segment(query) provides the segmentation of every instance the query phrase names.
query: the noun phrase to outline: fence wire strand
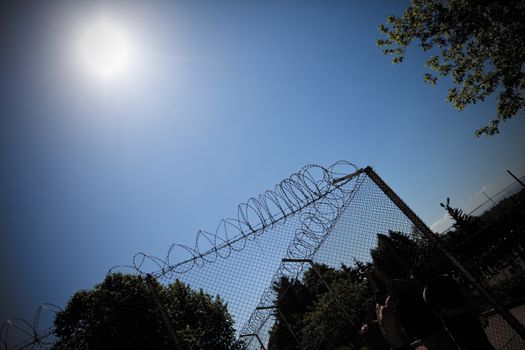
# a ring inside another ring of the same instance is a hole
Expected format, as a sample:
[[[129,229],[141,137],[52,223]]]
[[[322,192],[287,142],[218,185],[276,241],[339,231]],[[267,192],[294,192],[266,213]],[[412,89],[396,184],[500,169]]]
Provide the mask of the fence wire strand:
[[[444,259],[422,235],[410,220],[367,175],[363,170],[348,162],[338,162],[328,167],[309,165],[284,180],[274,188],[238,206],[235,219],[222,219],[214,232],[198,231],[193,247],[173,243],[163,259],[141,252],[136,254],[131,264],[112,268],[109,272],[129,272],[141,275],[150,274],[164,285],[179,280],[196,290],[200,290],[224,300],[233,319],[237,336],[245,340],[249,349],[260,349],[259,339],[267,347],[276,328],[285,321],[275,308],[283,296],[278,294],[275,287],[283,278],[303,283],[312,266],[324,266],[337,270],[344,267],[368,266],[368,286],[371,292],[383,296],[395,293],[402,281],[412,280],[421,287],[425,282],[417,276],[437,271],[456,274],[451,267],[444,268]],[[39,320],[44,313],[50,319],[60,308],[49,303],[38,309],[33,323],[14,318],[5,322],[0,329],[0,349],[50,348],[55,340],[53,329]],[[525,348],[525,341],[465,283],[464,290],[482,320],[487,337],[496,349],[514,349]],[[133,320],[133,309],[128,305],[123,305],[113,323],[121,330],[113,345],[134,344],[137,349],[148,344],[142,339],[136,339],[133,330],[140,325],[140,320]],[[366,340],[353,340],[348,336],[353,330],[334,328],[327,330],[325,344],[346,344],[366,346]],[[365,321],[352,314],[345,327],[353,328]],[[294,324],[288,324],[288,330],[300,339],[302,330]],[[425,249],[425,260],[420,262],[421,249]],[[515,205],[523,210],[523,202]],[[468,266],[470,261],[461,261]],[[491,277],[487,274],[487,285]]]

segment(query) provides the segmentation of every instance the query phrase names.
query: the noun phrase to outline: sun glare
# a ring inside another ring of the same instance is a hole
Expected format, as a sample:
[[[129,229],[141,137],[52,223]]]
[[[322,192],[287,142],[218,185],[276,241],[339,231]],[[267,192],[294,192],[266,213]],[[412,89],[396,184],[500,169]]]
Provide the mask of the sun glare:
[[[127,33],[124,28],[115,22],[107,20],[99,20],[88,25],[81,31],[77,44],[77,52],[79,61],[85,71],[89,74],[103,81],[112,80],[122,77],[129,73],[133,57],[133,50],[132,43]]]

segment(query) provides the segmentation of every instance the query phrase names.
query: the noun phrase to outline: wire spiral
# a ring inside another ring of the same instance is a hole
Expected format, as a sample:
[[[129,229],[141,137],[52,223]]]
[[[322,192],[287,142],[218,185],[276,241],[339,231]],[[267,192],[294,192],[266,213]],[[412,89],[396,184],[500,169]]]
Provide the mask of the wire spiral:
[[[140,274],[151,274],[159,279],[169,281],[196,268],[228,258],[235,252],[243,250],[247,246],[247,241],[255,239],[277,224],[282,224],[291,217],[298,215],[301,224],[288,248],[286,258],[306,258],[312,255],[331,228],[353,188],[346,185],[351,179],[340,182],[342,176],[357,172],[358,168],[354,164],[344,161],[339,161],[326,168],[318,165],[308,165],[284,180],[270,190],[239,205],[236,218],[222,219],[213,233],[201,230],[197,232],[194,246],[190,247],[174,243],[170,247],[165,257],[161,258],[141,252],[134,255],[131,265],[115,266],[107,272],[125,271]],[[42,312],[57,313],[61,308],[52,304],[43,304],[38,309],[32,323],[19,318],[12,318],[4,322],[0,329],[0,349],[20,349],[32,346],[48,347],[54,343],[53,327],[42,330],[39,323]],[[256,310],[244,326],[242,333],[250,330],[257,331],[271,315],[271,310]],[[281,264],[273,278],[283,275],[291,276],[300,274],[302,267]],[[259,305],[268,305],[276,299],[270,286],[263,292]],[[8,341],[13,329],[25,336],[26,340],[14,346],[9,346]],[[188,258],[181,259],[182,255]]]
[[[338,219],[348,203],[352,200],[353,194],[359,187],[361,181],[360,176],[350,177],[335,187],[328,190],[318,201],[314,202],[302,211],[299,218],[300,226],[296,231],[294,237],[287,250],[287,259],[307,260],[312,257],[332,230]],[[298,279],[308,266],[306,262],[282,262],[272,278],[272,283],[262,294],[259,304],[241,330],[241,334],[258,334],[275,312],[272,308],[275,304],[278,297],[275,290],[270,286],[279,281],[281,277],[288,277],[292,279]],[[352,174],[359,175],[359,171]],[[336,179],[332,179],[332,185]]]
[[[198,230],[193,247],[172,243],[164,259],[141,252],[136,254],[131,265],[118,266],[111,268],[109,272],[123,269],[142,274],[148,273],[160,278],[171,280],[178,274],[184,273],[208,263],[213,263],[220,259],[227,259],[234,251],[241,251],[247,245],[247,240],[254,239],[278,223],[283,223],[291,216],[298,213],[302,215],[301,220],[304,224],[300,234],[297,234],[287,253],[292,257],[302,257],[316,247],[315,241],[321,236],[344,201],[347,194],[342,185],[334,182],[340,177],[355,172],[359,169],[352,163],[345,161],[339,161],[326,168],[318,165],[308,165],[281,182],[272,190],[268,190],[257,197],[253,197],[238,206],[236,219],[228,218],[220,221],[214,233]],[[307,212],[303,213],[304,208],[312,206]],[[182,255],[188,257],[182,261],[179,260]]]
[[[35,349],[35,346],[46,347],[51,346],[54,342],[54,328],[47,325],[41,325],[42,316],[53,316],[62,309],[58,306],[50,303],[46,303],[39,306],[31,323],[30,321],[20,318],[14,317],[4,321],[0,329],[0,349],[24,349],[30,347]],[[8,341],[14,338],[18,340],[21,338],[25,339],[15,345],[9,345]]]

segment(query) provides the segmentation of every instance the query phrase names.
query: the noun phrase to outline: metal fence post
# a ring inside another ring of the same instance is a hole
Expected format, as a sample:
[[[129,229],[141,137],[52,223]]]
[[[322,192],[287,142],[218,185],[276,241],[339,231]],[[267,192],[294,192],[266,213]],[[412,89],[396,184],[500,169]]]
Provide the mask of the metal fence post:
[[[361,334],[353,321],[347,311],[343,304],[336,295],[322,276],[318,269],[315,266],[312,259],[282,259],[283,263],[289,262],[296,263],[308,263],[314,271],[320,280],[327,289],[332,296],[332,297],[341,309],[349,321],[358,336],[363,342],[367,347],[369,347],[367,342]]]
[[[282,312],[278,307],[277,305],[271,305],[273,306],[256,307],[256,310],[265,310],[274,309],[278,312],[280,316],[283,320],[287,327],[290,333],[294,339],[297,344],[299,344],[299,342],[295,332],[294,331],[291,325],[288,321],[284,314]]]
[[[511,327],[525,340],[525,327],[484,288],[479,280],[467,270],[443,244],[436,235],[430,229],[401,199],[375,172],[371,167],[366,167],[365,172],[370,179],[377,185],[390,200],[394,203],[422,234],[432,241],[436,243],[438,248],[455,268],[462,274],[464,278],[474,286],[478,291],[494,308]]]
[[[255,337],[259,343],[262,350],[266,350],[264,344],[257,333],[252,333],[250,334],[240,334],[239,337]]]
[[[153,282],[153,278],[149,273],[145,279],[148,287],[156,304],[158,309],[165,324],[168,330],[168,332],[175,346],[176,350],[183,350],[181,345],[177,338],[176,333],[162,304],[159,297],[158,292]]]

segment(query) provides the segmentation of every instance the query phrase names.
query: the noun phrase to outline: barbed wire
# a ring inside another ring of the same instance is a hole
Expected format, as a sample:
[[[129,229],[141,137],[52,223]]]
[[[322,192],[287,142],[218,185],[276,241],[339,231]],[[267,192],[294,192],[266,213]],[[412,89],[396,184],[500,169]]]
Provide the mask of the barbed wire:
[[[137,253],[134,257],[131,265],[117,266],[111,268],[109,272],[124,270],[130,270],[140,274],[151,274],[156,277],[171,280],[178,274],[182,274],[207,263],[213,263],[220,259],[226,259],[234,252],[244,249],[248,240],[256,238],[278,223],[282,224],[290,217],[300,212],[303,216],[301,221],[306,222],[302,233],[297,235],[289,253],[293,256],[304,256],[302,250],[314,249],[310,241],[321,234],[329,221],[326,216],[325,212],[332,212],[333,216],[338,210],[346,195],[343,183],[334,183],[338,178],[358,171],[358,167],[347,161],[339,161],[326,168],[318,165],[310,164],[279,183],[273,190],[268,190],[257,197],[253,197],[238,206],[236,219],[230,218],[221,220],[213,233],[201,230],[197,232],[195,242],[193,247],[175,243],[171,245],[165,257],[161,258],[142,252]],[[175,259],[190,255],[187,259],[173,263]],[[306,213],[301,213],[306,208],[316,204]],[[151,266],[148,270],[145,266]]]
[[[58,306],[50,303],[44,303],[38,307],[32,322],[17,317],[13,317],[5,321],[0,328],[0,349],[13,349],[20,350],[28,348],[45,347],[52,345],[54,341],[54,328],[47,325],[41,326],[41,319],[44,313],[52,317],[62,309]],[[11,347],[8,342],[11,336],[17,340],[24,339]]]
[[[275,321],[275,305],[277,298],[272,285],[281,278],[299,279],[309,267],[302,259],[323,263],[328,262],[331,266],[369,259],[370,251],[377,244],[375,235],[391,231],[411,233],[412,223],[370,180],[362,170],[350,162],[340,161],[327,167],[308,165],[281,182],[272,189],[239,205],[235,219],[222,219],[213,232],[197,231],[193,247],[174,243],[169,248],[165,257],[161,258],[141,252],[134,256],[131,264],[113,267],[107,272],[129,272],[142,275],[150,274],[165,284],[179,279],[194,288],[204,290],[208,293],[225,297],[229,311],[237,324],[237,335],[258,334],[265,341]],[[54,327],[43,327],[42,314],[54,316],[61,308],[52,304],[44,304],[38,308],[32,323],[20,318],[12,318],[4,322],[0,328],[0,349],[49,348],[55,342]],[[250,349],[257,347],[253,337],[247,340]],[[283,263],[282,258],[300,260],[293,263]],[[506,192],[509,186],[497,194]],[[350,236],[344,232],[354,232]]]
[[[299,221],[301,226],[296,232],[292,242],[290,244],[285,259],[294,259],[301,260],[310,259],[316,252],[337,223],[339,217],[353,197],[353,193],[358,190],[360,185],[365,178],[365,175],[361,176],[360,171],[352,173],[356,176],[349,177],[338,185],[337,189],[338,193],[333,196],[325,196],[322,200],[308,208],[301,215]],[[271,285],[263,292],[259,303],[242,329],[240,334],[252,334],[259,333],[271,317],[274,316],[275,311],[271,309],[275,304],[278,297],[276,292],[272,285],[279,282],[282,277],[287,277],[291,279],[298,279],[309,265],[305,263],[293,263],[293,264],[282,262],[273,276]],[[339,194],[344,194],[344,196],[339,196]]]
[[[127,271],[143,275],[150,274],[159,279],[169,281],[198,267],[217,262],[220,259],[227,259],[235,252],[241,251],[246,247],[247,241],[254,240],[276,225],[282,224],[291,217],[300,214],[301,227],[296,233],[286,253],[291,257],[301,257],[308,256],[312,253],[338,213],[349,191],[344,185],[349,181],[337,182],[341,177],[358,171],[358,166],[346,161],[339,161],[327,167],[311,164],[306,166],[281,182],[270,190],[239,205],[237,211],[237,218],[221,219],[214,233],[201,230],[197,232],[194,247],[173,243],[169,248],[165,257],[161,258],[142,252],[135,254],[131,264],[112,267],[108,272]],[[5,321],[0,328],[0,349],[46,348],[54,343],[54,332],[53,327],[42,330],[40,323],[41,314],[45,311],[55,314],[62,309],[54,304],[42,304],[37,310],[32,323],[20,318],[13,317]],[[19,333],[15,338],[27,338],[13,346],[8,345],[14,329]],[[292,274],[298,272],[284,266],[275,274],[282,273]],[[268,301],[272,296],[269,290],[260,299]],[[188,256],[183,261],[180,256]]]

